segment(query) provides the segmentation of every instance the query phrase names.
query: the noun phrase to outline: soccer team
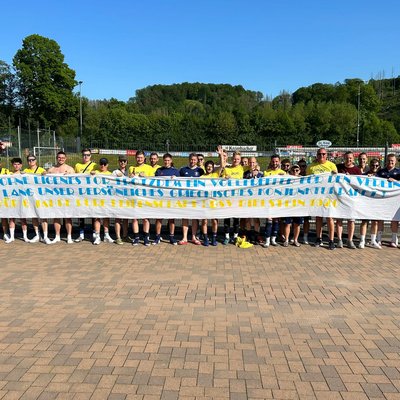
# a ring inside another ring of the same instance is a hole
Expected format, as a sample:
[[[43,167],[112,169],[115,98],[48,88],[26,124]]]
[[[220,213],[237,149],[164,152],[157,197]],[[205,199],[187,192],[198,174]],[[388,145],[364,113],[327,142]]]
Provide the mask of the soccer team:
[[[11,160],[12,170],[0,166],[0,175],[11,174],[66,174],[83,173],[112,175],[116,176],[167,177],[246,179],[259,178],[263,176],[286,175],[301,176],[324,173],[338,173],[375,176],[391,180],[400,180],[400,168],[396,167],[396,154],[389,154],[386,159],[386,164],[382,169],[378,159],[374,158],[368,161],[367,153],[358,154],[358,165],[352,151],[345,152],[343,163],[335,164],[328,160],[328,151],[323,148],[318,149],[315,160],[309,166],[303,158],[294,165],[287,159],[281,160],[279,155],[273,155],[266,170],[262,171],[255,157],[244,157],[238,152],[234,152],[229,165],[228,154],[222,147],[218,146],[219,165],[215,165],[212,160],[205,161],[203,154],[189,154],[188,165],[178,169],[174,167],[172,154],[167,153],[163,155],[163,165],[158,165],[159,159],[157,153],[150,153],[148,165],[143,151],[136,152],[135,165],[129,166],[127,156],[119,156],[117,170],[109,171],[107,158],[100,158],[98,166],[92,159],[91,149],[82,149],[82,162],[76,164],[74,168],[67,164],[67,155],[62,151],[58,152],[56,165],[47,170],[37,165],[37,158],[31,154],[27,156],[27,168],[23,169],[23,163],[21,158],[16,157]],[[267,218],[262,230],[260,218],[234,218],[231,225],[231,218],[224,219],[223,226],[224,234],[222,244],[234,243],[238,247],[247,248],[259,243],[265,247],[277,246],[280,241],[284,247],[291,245],[300,246],[300,228],[303,224],[303,243],[309,245],[310,217]],[[179,241],[175,237],[175,219],[168,219],[168,242],[173,245],[185,245],[190,242],[195,245],[214,246],[218,245],[218,220],[211,219],[211,235],[208,234],[208,220],[182,220],[182,237]],[[139,244],[141,239],[138,219],[132,219],[133,238],[128,237],[129,219],[116,219],[114,224],[116,239],[110,237],[110,218],[94,218],[92,225],[92,240],[95,245],[101,244],[100,231],[102,225],[104,230],[104,242],[120,244],[128,242],[135,246]],[[328,246],[330,250],[343,247],[343,220],[339,219],[316,217],[316,238],[314,246],[318,247],[323,246],[322,233],[324,222],[326,222],[328,233]],[[20,219],[24,242],[35,243],[41,241],[47,244],[53,244],[61,241],[61,220],[54,219],[55,238],[51,241],[48,236],[48,223],[46,219],[41,219],[42,237],[39,228],[39,220],[34,218],[32,223],[35,234],[32,239],[28,239],[28,228],[26,219]],[[374,220],[370,221],[362,220],[360,226],[358,248],[363,249],[366,245],[368,225],[370,226],[370,246],[377,249],[382,248],[382,233],[384,229],[384,221]],[[150,219],[142,219],[142,236],[144,246],[161,244],[162,219],[155,220],[155,238],[150,240]],[[3,237],[6,244],[15,242],[15,218],[2,218]],[[72,240],[72,219],[66,218],[64,222],[67,233],[67,244],[84,241],[84,219],[80,219],[80,232],[76,239]],[[355,232],[355,220],[347,220],[347,239],[346,246],[351,249],[357,248],[353,239]],[[398,247],[398,221],[391,221],[391,247]],[[335,232],[337,236],[336,245],[334,240]]]

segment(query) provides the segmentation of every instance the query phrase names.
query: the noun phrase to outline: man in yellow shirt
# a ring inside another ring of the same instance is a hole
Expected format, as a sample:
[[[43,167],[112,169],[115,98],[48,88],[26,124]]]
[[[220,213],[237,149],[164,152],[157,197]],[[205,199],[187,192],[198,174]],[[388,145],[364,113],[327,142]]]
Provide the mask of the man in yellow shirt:
[[[136,176],[145,177],[151,177],[155,175],[155,170],[149,165],[145,163],[146,159],[143,151],[138,151],[135,156],[136,160],[136,165],[129,168],[129,176],[132,177]],[[143,227],[144,245],[149,247],[150,243],[150,233],[149,235],[150,227],[150,221],[146,217],[143,221]],[[137,246],[140,240],[139,233],[139,224],[137,219],[133,219],[132,226],[134,234],[134,238],[131,245]]]
[[[159,158],[157,153],[156,152],[152,152],[150,155],[149,159],[150,161],[150,165],[153,169],[155,174],[155,172],[156,170],[162,166],[158,164]]]
[[[337,173],[337,168],[335,164],[328,160],[328,151],[324,148],[319,148],[317,152],[317,156],[316,160],[307,167],[307,175],[319,174],[328,173]],[[330,250],[335,250],[334,237],[334,219],[330,217],[326,218],[328,229],[329,242],[328,246]],[[322,235],[323,217],[316,217],[316,238],[315,247],[319,247],[323,245],[322,239]]]
[[[91,159],[91,150],[87,148],[86,148],[82,150],[82,162],[80,163],[76,163],[74,169],[76,174],[77,173],[89,173],[93,170],[97,169],[97,164],[93,161]]]
[[[232,164],[229,168],[227,165],[227,159],[224,155],[224,151],[221,146],[217,146],[217,151],[220,161],[220,166],[219,173],[221,177],[228,179],[243,179],[244,171],[243,167],[241,164],[241,156],[240,152],[234,152],[232,155]],[[226,218],[224,221],[224,229],[225,237],[223,243],[225,245],[229,244],[230,240],[230,218]],[[239,235],[239,218],[233,218],[233,239],[235,243]]]
[[[100,234],[101,224],[103,224],[104,230],[104,242],[109,243],[113,243],[114,241],[109,234],[109,228],[110,218],[103,217],[105,218],[95,218],[94,225],[94,239],[93,244],[98,246],[101,242]],[[112,175],[112,172],[108,170],[108,165],[109,163],[107,158],[100,158],[99,163],[99,170],[91,170],[91,175]]]

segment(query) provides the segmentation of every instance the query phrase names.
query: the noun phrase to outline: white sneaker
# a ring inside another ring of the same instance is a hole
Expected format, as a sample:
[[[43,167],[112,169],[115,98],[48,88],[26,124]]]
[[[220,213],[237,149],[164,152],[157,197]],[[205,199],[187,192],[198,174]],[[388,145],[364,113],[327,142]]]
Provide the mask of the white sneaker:
[[[103,240],[105,243],[114,243],[114,240],[109,236],[105,236]]]
[[[23,240],[25,243],[30,243],[30,239],[29,241],[28,237],[24,237]]]
[[[360,241],[360,242],[358,246],[359,249],[364,249],[365,247],[365,241]]]
[[[52,243],[52,241],[47,237],[45,238],[43,238],[43,242],[47,245],[53,244]]]
[[[4,237],[5,244],[6,242],[7,244],[15,241],[15,239],[10,237],[9,235],[5,234]]]
[[[28,242],[33,243],[38,243],[40,240],[40,236],[37,235],[35,236]]]
[[[70,237],[68,237],[67,240],[67,244],[73,244],[74,242],[72,238]]]
[[[99,245],[101,243],[101,239],[99,234],[98,236],[96,236],[93,242],[94,245]]]
[[[55,237],[51,242],[51,244],[55,244],[61,241],[62,240],[58,237]]]
[[[371,246],[376,249],[382,249],[382,247],[380,243],[375,241],[373,242],[371,242]]]

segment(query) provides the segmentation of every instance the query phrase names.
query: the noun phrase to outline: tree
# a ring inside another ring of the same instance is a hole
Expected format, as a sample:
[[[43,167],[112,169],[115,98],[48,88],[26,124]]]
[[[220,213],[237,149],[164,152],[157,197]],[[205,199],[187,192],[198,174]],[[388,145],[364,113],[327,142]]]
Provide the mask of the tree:
[[[75,80],[75,71],[71,69],[64,61],[64,56],[61,52],[60,47],[56,41],[35,34],[29,36],[24,39],[22,48],[18,51],[14,57],[13,62],[18,80],[18,92],[21,104],[28,114],[36,120],[54,128],[66,121],[70,116],[77,115],[78,107],[78,98],[74,95],[73,90],[77,83]]]
[[[11,118],[16,107],[16,81],[15,76],[12,71],[10,66],[6,63],[0,59],[0,114],[2,117],[2,119]]]

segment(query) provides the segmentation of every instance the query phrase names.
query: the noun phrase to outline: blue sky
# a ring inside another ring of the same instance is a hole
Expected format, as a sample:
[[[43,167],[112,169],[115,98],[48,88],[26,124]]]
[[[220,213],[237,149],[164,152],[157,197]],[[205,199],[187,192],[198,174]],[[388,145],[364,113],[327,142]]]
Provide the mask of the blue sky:
[[[17,2],[7,2],[1,6],[0,42],[0,59],[10,64],[24,37],[35,33],[56,40],[65,56],[65,62],[76,71],[76,80],[83,80],[82,95],[91,99],[117,98],[124,101],[134,96],[136,90],[150,85],[194,82],[239,84],[250,90],[257,90],[268,96],[277,96],[283,89],[290,92],[316,82],[330,83],[341,82],[347,78],[359,78],[367,80],[383,72],[387,78],[400,75],[400,61],[398,50],[400,39],[400,2],[393,0],[379,2],[353,0],[305,0],[301,1],[287,0],[270,1],[208,0],[195,1],[185,0],[161,0],[67,1],[21,0]]]

